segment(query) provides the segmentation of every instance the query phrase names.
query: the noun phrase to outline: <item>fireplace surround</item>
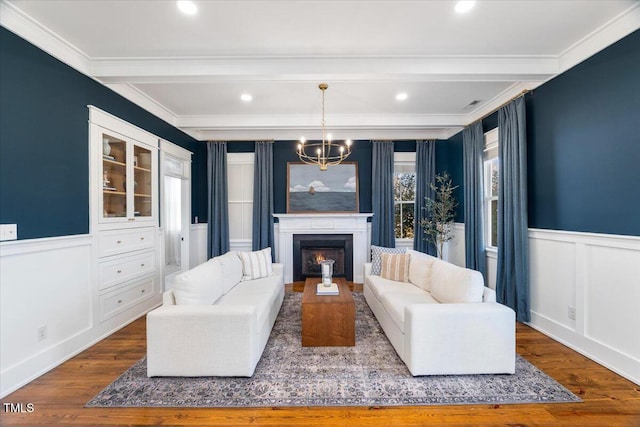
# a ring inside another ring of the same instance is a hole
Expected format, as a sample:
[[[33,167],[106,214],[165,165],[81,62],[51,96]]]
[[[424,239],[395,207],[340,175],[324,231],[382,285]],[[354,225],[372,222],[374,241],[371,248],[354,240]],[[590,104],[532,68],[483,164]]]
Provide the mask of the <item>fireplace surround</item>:
[[[370,248],[370,242],[368,220],[373,214],[369,213],[349,214],[315,213],[311,214],[273,214],[278,221],[275,227],[276,260],[284,265],[285,283],[293,283],[293,236],[300,234],[321,234],[325,235],[338,234],[347,234],[352,236],[353,248],[353,282],[362,284],[364,280],[364,265],[367,261]]]

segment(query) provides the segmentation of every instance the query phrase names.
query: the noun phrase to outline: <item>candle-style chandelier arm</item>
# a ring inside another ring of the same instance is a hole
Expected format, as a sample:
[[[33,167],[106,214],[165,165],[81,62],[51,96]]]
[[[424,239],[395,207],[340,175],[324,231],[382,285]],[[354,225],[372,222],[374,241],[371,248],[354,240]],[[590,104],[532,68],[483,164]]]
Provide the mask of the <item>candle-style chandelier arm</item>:
[[[307,142],[298,144],[298,155],[301,161],[311,164],[318,164],[325,163],[328,165],[334,165],[338,164],[351,154],[351,148],[350,144],[346,144],[343,146],[336,144],[331,144],[325,143],[324,145],[320,142]],[[338,151],[336,154],[336,147]]]

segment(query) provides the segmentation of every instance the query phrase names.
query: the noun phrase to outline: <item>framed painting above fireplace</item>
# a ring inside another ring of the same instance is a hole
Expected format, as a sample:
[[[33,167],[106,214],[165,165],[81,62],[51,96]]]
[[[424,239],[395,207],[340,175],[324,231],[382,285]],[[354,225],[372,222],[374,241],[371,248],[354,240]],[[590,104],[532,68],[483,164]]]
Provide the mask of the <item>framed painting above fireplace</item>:
[[[318,166],[289,162],[287,166],[287,213],[316,213],[320,212],[331,213],[359,213],[359,198],[357,174],[357,162],[347,162],[329,167],[327,171],[321,171]]]

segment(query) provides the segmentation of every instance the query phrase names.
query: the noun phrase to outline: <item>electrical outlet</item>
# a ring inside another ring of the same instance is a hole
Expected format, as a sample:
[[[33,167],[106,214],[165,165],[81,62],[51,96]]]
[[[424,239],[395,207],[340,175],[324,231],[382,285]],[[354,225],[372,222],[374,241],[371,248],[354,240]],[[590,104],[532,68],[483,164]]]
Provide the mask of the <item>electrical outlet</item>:
[[[576,311],[575,307],[571,306],[568,306],[568,318],[574,320],[576,319]]]
[[[16,240],[17,238],[17,224],[0,224],[0,241]]]
[[[38,341],[42,341],[46,339],[47,337],[47,326],[45,325],[42,326],[37,329],[37,331]]]

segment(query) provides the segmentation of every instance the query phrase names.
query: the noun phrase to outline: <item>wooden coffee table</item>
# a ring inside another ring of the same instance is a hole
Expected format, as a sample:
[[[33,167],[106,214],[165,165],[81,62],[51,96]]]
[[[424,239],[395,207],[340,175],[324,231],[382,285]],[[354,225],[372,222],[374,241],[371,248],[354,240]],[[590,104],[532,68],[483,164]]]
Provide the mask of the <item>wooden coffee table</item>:
[[[355,346],[355,302],[345,278],[338,278],[334,277],[333,281],[338,285],[340,295],[316,295],[316,285],[322,280],[318,278],[306,278],[302,301],[302,347],[321,346]]]

